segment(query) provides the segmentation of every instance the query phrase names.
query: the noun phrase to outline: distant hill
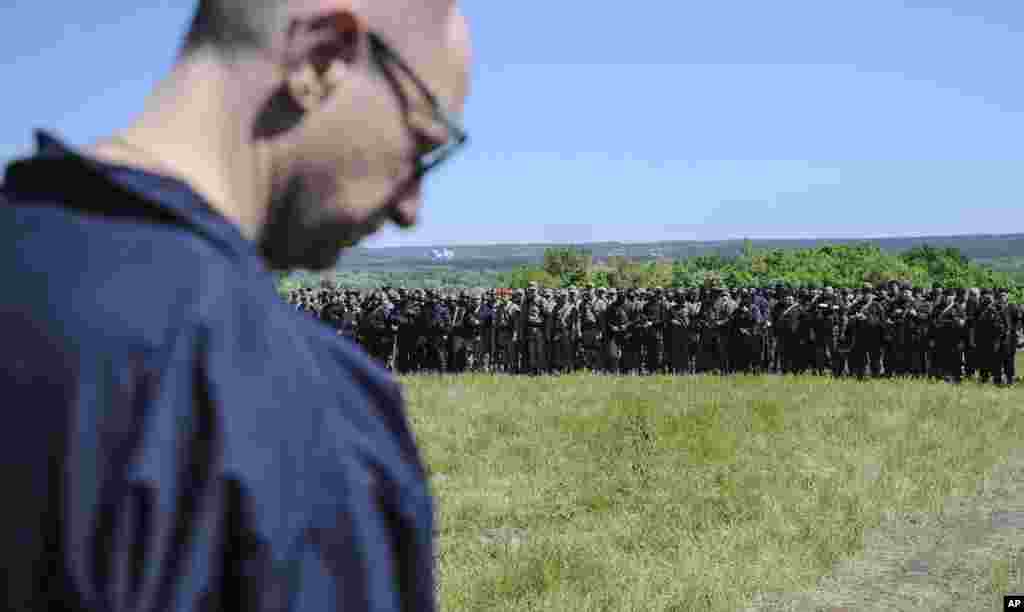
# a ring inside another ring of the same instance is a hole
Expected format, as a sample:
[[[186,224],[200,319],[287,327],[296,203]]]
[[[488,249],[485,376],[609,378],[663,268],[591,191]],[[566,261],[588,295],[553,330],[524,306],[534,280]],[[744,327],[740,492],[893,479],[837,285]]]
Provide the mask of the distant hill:
[[[345,253],[336,268],[340,271],[390,272],[428,271],[440,268],[455,271],[506,271],[522,265],[537,265],[542,263],[545,249],[560,246],[573,246],[589,249],[598,261],[617,255],[641,261],[663,258],[679,259],[711,254],[731,257],[743,253],[745,240],[720,241],[674,241],[635,243],[602,242],[579,244],[507,244],[462,246],[438,245],[430,247],[360,247]],[[940,248],[955,247],[970,259],[999,268],[1017,267],[1017,258],[1024,262],[1024,234],[1004,234],[1000,235],[981,235],[902,237],[845,240],[809,239],[751,240],[752,248],[765,250],[812,248],[827,244],[833,245],[871,243],[888,252],[898,253],[923,244]],[[450,257],[439,258],[437,253],[450,253]]]

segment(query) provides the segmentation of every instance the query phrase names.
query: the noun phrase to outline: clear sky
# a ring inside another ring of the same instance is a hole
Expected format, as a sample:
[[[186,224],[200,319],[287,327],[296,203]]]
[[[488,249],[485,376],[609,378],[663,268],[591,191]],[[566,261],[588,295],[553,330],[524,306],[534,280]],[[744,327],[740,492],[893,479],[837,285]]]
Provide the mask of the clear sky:
[[[476,59],[473,92],[465,112],[472,145],[427,185],[425,219],[413,232],[385,231],[368,245],[454,245],[465,243],[618,240],[715,240],[729,238],[840,237],[1023,232],[1024,223],[1024,1],[761,0],[649,0],[635,3],[535,0],[468,0],[462,4],[473,28]],[[33,127],[46,127],[79,146],[121,125],[141,104],[150,87],[167,70],[193,3],[167,0],[104,1],[100,2],[8,2],[0,12],[6,30],[0,40],[6,95],[0,125],[0,160],[28,152]]]

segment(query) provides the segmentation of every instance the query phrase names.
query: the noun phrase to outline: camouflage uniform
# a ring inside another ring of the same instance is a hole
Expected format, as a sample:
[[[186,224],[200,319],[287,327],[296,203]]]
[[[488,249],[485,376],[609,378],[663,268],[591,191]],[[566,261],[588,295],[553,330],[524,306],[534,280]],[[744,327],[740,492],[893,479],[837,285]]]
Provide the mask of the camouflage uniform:
[[[518,332],[523,360],[522,368],[525,372],[536,375],[546,371],[546,332],[548,323],[545,314],[545,304],[542,299],[537,293],[536,287],[530,287],[527,297],[520,314],[518,328]]]
[[[483,323],[480,317],[481,302],[479,298],[475,297],[471,300],[465,300],[456,307],[452,325],[452,347],[450,372],[463,372],[469,369],[474,369],[482,347],[482,327]]]
[[[669,350],[669,358],[672,372],[678,374],[691,374],[694,370],[694,354],[700,343],[700,334],[698,326],[698,320],[700,316],[700,303],[696,300],[694,294],[680,295],[677,302],[671,306],[669,317],[669,330],[667,334]]]
[[[762,351],[760,330],[762,323],[760,310],[755,308],[751,296],[748,294],[743,297],[740,305],[732,314],[730,321],[729,340],[729,371],[753,373],[759,366]]]
[[[517,324],[520,314],[520,307],[512,300],[500,302],[496,311],[495,338],[495,364],[497,368],[506,373],[513,373],[518,371],[517,348]]]
[[[395,339],[398,326],[393,314],[393,305],[385,298],[367,317],[369,333],[367,337],[367,352],[389,368],[393,368],[393,355],[395,347]]]
[[[884,308],[876,302],[873,293],[867,292],[861,302],[855,307],[851,318],[855,322],[856,344],[850,355],[850,362],[851,370],[857,377],[872,376],[879,376],[881,372],[881,354],[883,342],[882,328],[885,318]]]
[[[773,325],[775,331],[776,347],[780,362],[779,371],[786,374],[791,374],[797,372],[799,365],[799,358],[801,353],[800,340],[800,330],[803,313],[800,305],[792,294],[787,294],[781,308]]]
[[[935,343],[933,355],[933,372],[934,377],[952,379],[958,382],[962,376],[962,366],[960,358],[963,348],[963,336],[966,325],[966,311],[955,302],[955,291],[947,290],[945,296],[947,301],[934,312],[932,326]]]
[[[1016,351],[1020,340],[1019,336],[1022,331],[1022,325],[1024,316],[1019,305],[1008,304],[1008,294],[1004,291],[1000,291],[997,303],[1002,321],[1003,332],[1000,345],[995,352],[994,360],[996,365],[994,374],[1002,384],[1011,385],[1016,381],[1015,364]]]
[[[831,360],[830,349],[833,338],[832,311],[830,302],[824,299],[813,302],[807,317],[810,366],[817,374],[822,375],[831,371]]]
[[[589,297],[585,297],[579,308],[578,320],[583,350],[584,364],[587,369],[597,372],[603,369],[602,356],[602,350],[604,339],[604,331],[601,313],[596,305],[591,301]]]
[[[426,307],[422,309],[420,328],[424,330],[424,345],[423,368],[428,371],[440,373],[447,370],[447,343],[450,326],[451,315],[446,305],[435,294],[429,296]]]
[[[488,372],[493,372],[493,358],[495,353],[496,339],[496,314],[497,304],[493,294],[494,293],[490,293],[486,301],[480,304],[478,315],[481,321],[481,341],[479,363],[478,370]]]
[[[619,374],[623,372],[622,353],[622,348],[629,340],[631,334],[630,329],[632,323],[628,304],[625,294],[616,294],[616,300],[608,307],[606,319],[607,336],[606,351],[606,370],[612,373]]]
[[[551,354],[550,365],[553,371],[562,373],[569,372],[574,366],[574,343],[576,323],[576,310],[573,304],[567,300],[565,295],[560,293],[554,309],[549,316],[551,323],[551,333],[550,340]]]
[[[647,373],[661,372],[664,365],[664,348],[665,328],[667,324],[667,304],[664,298],[662,288],[656,287],[642,307],[646,321],[646,325],[639,330],[644,357],[644,367]]]
[[[408,298],[398,306],[396,320],[398,328],[397,333],[397,344],[396,369],[401,373],[410,373],[419,369],[418,346],[421,335],[418,323],[422,306],[419,297],[413,296]]]

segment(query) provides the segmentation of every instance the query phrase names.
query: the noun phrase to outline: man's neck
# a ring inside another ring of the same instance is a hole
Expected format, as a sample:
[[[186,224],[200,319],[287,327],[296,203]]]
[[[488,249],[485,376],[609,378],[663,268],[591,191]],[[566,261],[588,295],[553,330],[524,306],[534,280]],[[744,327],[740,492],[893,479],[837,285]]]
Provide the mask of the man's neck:
[[[100,159],[153,172],[184,181],[207,201],[209,205],[238,226],[246,238],[255,239],[264,223],[272,189],[269,157],[264,147],[253,140],[251,128],[256,118],[256,108],[252,102],[266,96],[272,84],[241,79],[246,72],[260,74],[259,66],[250,71],[233,68],[208,54],[181,61],[152,93],[139,116],[126,127],[86,148],[89,153]]]

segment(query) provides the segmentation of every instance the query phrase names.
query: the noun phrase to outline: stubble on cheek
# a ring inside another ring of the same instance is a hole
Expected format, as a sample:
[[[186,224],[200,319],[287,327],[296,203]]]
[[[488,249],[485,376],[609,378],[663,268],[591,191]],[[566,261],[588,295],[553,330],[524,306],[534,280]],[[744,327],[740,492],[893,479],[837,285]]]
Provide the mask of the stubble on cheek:
[[[260,249],[273,267],[321,269],[334,264],[343,249],[353,246],[395,216],[396,196],[413,167],[407,152],[368,148],[348,150],[323,163],[303,161],[293,166],[293,176],[273,203],[260,239]]]
[[[325,199],[330,192],[310,174],[293,176],[283,190],[273,201],[265,224],[258,241],[259,249],[272,267],[279,269],[302,267],[312,269],[321,269],[337,258],[337,253],[347,238],[344,234],[344,228],[348,225],[342,220],[331,219]]]

